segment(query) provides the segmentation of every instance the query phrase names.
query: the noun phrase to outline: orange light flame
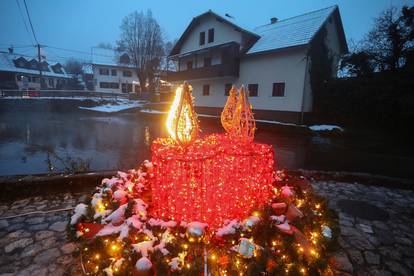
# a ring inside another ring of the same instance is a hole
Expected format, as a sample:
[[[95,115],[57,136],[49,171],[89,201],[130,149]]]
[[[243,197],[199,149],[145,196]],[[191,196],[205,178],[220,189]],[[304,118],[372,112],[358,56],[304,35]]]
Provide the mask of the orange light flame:
[[[231,133],[234,128],[234,114],[236,109],[237,103],[238,92],[236,87],[233,85],[229,92],[229,95],[224,108],[221,114],[221,122],[223,127],[226,131],[227,133]]]
[[[166,123],[167,130],[171,138],[178,143],[184,146],[189,144],[193,142],[197,137],[198,133],[198,121],[196,112],[194,110],[193,106],[192,87],[188,83],[184,83],[183,85],[177,88],[176,92],[175,97],[169,111]]]
[[[247,94],[243,85],[242,85],[240,89],[239,95],[236,108],[234,115],[234,127],[233,131],[235,136],[239,138],[243,142],[252,142],[254,138],[254,135],[256,128],[255,120],[253,116],[251,103],[250,105]]]

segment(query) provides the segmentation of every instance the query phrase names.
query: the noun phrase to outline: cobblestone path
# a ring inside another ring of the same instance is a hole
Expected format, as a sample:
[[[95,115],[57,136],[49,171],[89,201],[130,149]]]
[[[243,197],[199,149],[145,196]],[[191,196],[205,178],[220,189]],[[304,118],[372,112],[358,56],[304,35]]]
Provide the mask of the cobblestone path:
[[[340,221],[341,235],[339,239],[340,249],[332,257],[331,262],[338,275],[414,275],[414,231],[412,230],[414,222],[414,192],[403,190],[357,184],[322,181],[314,181],[312,184],[316,192],[328,199],[330,207],[338,212]],[[9,203],[0,203],[0,275],[82,275],[78,259],[73,257],[73,253],[76,249],[76,244],[69,242],[66,235],[66,228],[69,210],[63,211],[29,215],[5,219],[3,218],[38,211],[45,211],[71,208],[85,199],[85,194],[77,194],[65,193],[54,195],[28,198]]]

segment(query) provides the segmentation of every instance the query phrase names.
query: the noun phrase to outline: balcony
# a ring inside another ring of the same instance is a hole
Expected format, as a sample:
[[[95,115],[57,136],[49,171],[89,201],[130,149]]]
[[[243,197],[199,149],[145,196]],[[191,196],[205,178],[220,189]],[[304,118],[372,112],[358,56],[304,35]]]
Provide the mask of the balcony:
[[[230,63],[213,65],[205,67],[195,68],[187,70],[181,71],[169,71],[167,74],[167,80],[171,82],[178,81],[190,80],[211,78],[228,77],[238,77],[239,73],[239,64],[238,60],[234,60],[234,61]]]

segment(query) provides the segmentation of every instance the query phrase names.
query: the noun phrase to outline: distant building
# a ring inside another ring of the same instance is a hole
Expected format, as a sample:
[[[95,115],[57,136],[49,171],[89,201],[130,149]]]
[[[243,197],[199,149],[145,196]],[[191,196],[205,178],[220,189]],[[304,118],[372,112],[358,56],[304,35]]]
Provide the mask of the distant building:
[[[13,53],[12,48],[7,52],[0,52],[0,88],[5,89],[31,90],[50,89],[62,89],[63,87],[71,77],[60,63],[56,62],[48,62],[46,59],[39,63],[35,57],[31,58]],[[42,79],[40,76],[39,69],[42,73]],[[40,78],[43,82],[43,86],[41,84]]]
[[[86,87],[90,84],[91,78],[93,83],[92,85],[94,90],[101,92],[119,93],[140,92],[140,84],[134,67],[130,63],[129,55],[125,54],[119,55],[112,49],[92,48],[92,63],[84,66],[84,72]]]
[[[335,77],[340,56],[348,51],[338,6],[334,6],[282,20],[273,17],[268,24],[260,26],[250,31],[239,26],[229,16],[221,16],[211,11],[201,14],[193,19],[171,51],[169,58],[177,62],[178,71],[168,73],[168,80],[176,84],[186,80],[193,86],[195,98],[195,107],[201,113],[220,114],[232,84],[240,85],[244,84],[249,91],[250,98],[256,118],[297,122],[301,121],[304,114],[312,111],[313,105],[313,94],[310,83],[310,68],[312,60],[308,50],[311,46],[322,42],[314,38],[323,31],[325,35],[324,41],[328,54],[332,61],[333,75],[325,78]]]

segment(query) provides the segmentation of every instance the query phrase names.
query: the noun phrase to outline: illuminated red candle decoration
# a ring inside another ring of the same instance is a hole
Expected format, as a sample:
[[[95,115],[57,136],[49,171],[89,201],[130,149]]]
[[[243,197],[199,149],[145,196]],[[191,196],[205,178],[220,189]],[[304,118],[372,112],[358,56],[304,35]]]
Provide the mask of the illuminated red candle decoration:
[[[155,140],[152,146],[152,159],[154,166],[154,177],[151,184],[153,203],[152,214],[160,218],[186,222],[197,221],[208,223],[211,229],[215,229],[222,226],[226,219],[244,219],[253,209],[270,200],[274,175],[274,169],[273,148],[269,145],[254,143],[250,141],[246,143],[245,139],[237,139],[227,134],[213,134],[184,145],[170,138],[163,138]],[[176,93],[176,97],[181,97],[180,93]],[[192,127],[183,126],[184,130]],[[185,122],[194,122],[192,119]]]

